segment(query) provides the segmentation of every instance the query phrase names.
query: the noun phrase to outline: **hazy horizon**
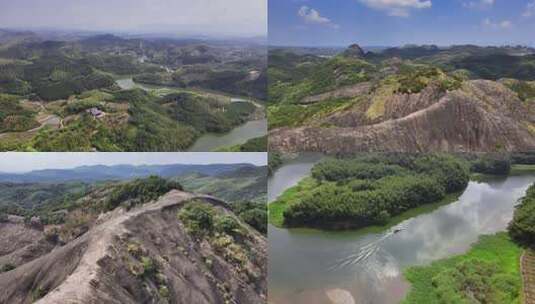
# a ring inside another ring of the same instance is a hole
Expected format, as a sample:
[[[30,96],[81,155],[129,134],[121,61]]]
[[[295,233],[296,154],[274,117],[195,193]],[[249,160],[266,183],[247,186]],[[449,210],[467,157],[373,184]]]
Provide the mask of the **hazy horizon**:
[[[266,0],[235,0],[231,2],[223,0],[199,0],[195,1],[177,0],[96,0],[89,2],[81,0],[51,0],[47,1],[33,0],[20,0],[0,4],[0,28],[26,30],[49,30],[74,32],[78,31],[141,34],[155,34],[177,36],[233,37],[238,38],[267,37],[267,5]]]
[[[265,40],[267,43],[267,35],[245,35],[243,36],[227,34],[207,34],[160,32],[157,31],[153,32],[146,31],[146,32],[107,30],[95,30],[63,29],[39,27],[6,27],[0,26],[0,30],[2,30],[17,33],[30,32],[39,35],[76,35],[80,38],[102,35],[112,35],[126,39],[133,38],[158,38],[173,39],[212,40],[216,41],[221,40]]]
[[[481,44],[471,43],[443,45],[439,45],[430,43],[426,43],[416,44],[412,43],[393,45],[371,45],[361,44],[357,41],[342,45],[294,45],[268,44],[268,47],[275,48],[301,48],[324,49],[332,49],[337,48],[343,49],[348,47],[352,44],[358,44],[361,48],[365,49],[390,48],[400,48],[410,46],[436,46],[440,48],[448,48],[456,46],[471,45],[482,47],[491,47],[518,46],[535,48],[535,43],[531,45],[529,44],[513,44],[515,43],[507,44]]]
[[[175,164],[196,165],[225,164],[238,164],[247,163],[259,166],[263,166],[267,165],[267,154],[264,152],[242,152],[238,153],[226,152],[101,152],[97,153],[91,152],[30,152],[26,153],[0,153],[0,173],[25,173],[33,171],[51,169],[72,169],[84,166],[104,165],[104,166],[127,165],[141,166],[144,165],[171,165]]]

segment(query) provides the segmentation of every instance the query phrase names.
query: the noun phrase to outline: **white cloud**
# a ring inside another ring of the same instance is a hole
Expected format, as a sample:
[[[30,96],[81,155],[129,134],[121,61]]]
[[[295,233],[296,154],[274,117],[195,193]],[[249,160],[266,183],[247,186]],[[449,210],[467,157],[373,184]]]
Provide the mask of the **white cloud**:
[[[465,1],[463,2],[463,6],[468,8],[483,9],[489,8],[493,6],[495,4],[495,0],[479,0],[475,1]]]
[[[356,0],[373,9],[384,11],[391,16],[403,17],[407,17],[410,15],[410,11],[414,9],[426,9],[432,7],[432,0]]]
[[[483,20],[482,25],[487,28],[498,29],[509,29],[513,27],[513,23],[509,20],[504,20],[499,22],[495,22],[490,19],[491,18],[487,18]]]
[[[338,27],[340,26],[334,23],[328,18],[321,16],[321,15],[318,11],[307,6],[303,6],[297,11],[298,16],[302,18],[303,19],[305,23],[312,24],[323,25],[336,29],[340,28]]]
[[[526,6],[525,10],[522,15],[524,17],[530,17],[535,16],[535,1],[529,2]]]

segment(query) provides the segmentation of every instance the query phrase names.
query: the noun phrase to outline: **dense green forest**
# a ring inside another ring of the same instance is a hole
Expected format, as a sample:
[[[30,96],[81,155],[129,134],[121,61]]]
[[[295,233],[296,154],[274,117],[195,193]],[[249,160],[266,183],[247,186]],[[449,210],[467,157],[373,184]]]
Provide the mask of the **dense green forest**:
[[[433,203],[445,198],[447,194],[461,191],[467,186],[470,176],[468,163],[456,157],[443,155],[430,155],[424,156],[395,154],[397,155],[383,155],[377,154],[325,160],[312,168],[312,177],[302,182],[299,189],[291,189],[270,206],[270,211],[274,221],[283,224],[287,226],[309,226],[327,228],[354,228],[387,223],[392,217],[410,209],[426,204]]]
[[[228,132],[235,126],[246,122],[250,116],[256,109],[255,105],[249,102],[233,102],[229,104],[221,103],[214,99],[210,99],[197,95],[184,93],[178,94],[171,94],[162,98],[159,102],[166,105],[171,116],[174,120],[179,121],[192,126],[201,132]]]
[[[43,223],[58,223],[63,221],[65,212],[76,208],[75,202],[93,190],[94,186],[83,183],[67,183],[59,184],[37,183],[20,184],[8,183],[0,183],[0,217],[6,217],[8,214],[22,216],[28,219],[33,216],[40,216]]]
[[[145,203],[156,199],[160,196],[172,190],[183,190],[182,185],[175,181],[170,181],[158,176],[149,176],[148,178],[138,179],[120,185],[113,190],[105,204],[105,208],[108,210],[112,210],[121,205],[130,208],[136,205]]]

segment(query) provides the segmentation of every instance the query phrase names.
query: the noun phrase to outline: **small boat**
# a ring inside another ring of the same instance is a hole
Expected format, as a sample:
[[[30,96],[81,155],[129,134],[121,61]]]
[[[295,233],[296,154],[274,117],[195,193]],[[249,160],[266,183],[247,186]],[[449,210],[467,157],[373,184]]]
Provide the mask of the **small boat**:
[[[397,233],[403,230],[402,228],[396,228],[398,229],[394,229],[393,233]]]

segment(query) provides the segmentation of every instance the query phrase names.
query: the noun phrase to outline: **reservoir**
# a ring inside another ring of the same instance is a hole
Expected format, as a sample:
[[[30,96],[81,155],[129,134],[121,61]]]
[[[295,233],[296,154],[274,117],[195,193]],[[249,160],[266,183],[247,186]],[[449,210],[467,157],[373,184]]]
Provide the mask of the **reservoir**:
[[[505,230],[512,217],[514,207],[518,199],[522,197],[531,183],[535,182],[535,174],[530,173],[500,178],[487,179],[483,182],[471,181],[463,193],[450,204],[439,206],[432,210],[408,219],[391,228],[332,232],[309,229],[282,229],[269,225],[269,277],[270,303],[279,304],[357,304],[361,303],[372,304],[400,303],[410,286],[404,279],[402,272],[405,268],[416,265],[425,265],[439,259],[466,252],[481,234],[491,234]],[[268,186],[269,200],[273,201],[276,197],[310,173],[310,169],[319,158],[308,154],[299,157],[279,168],[270,179]],[[397,229],[402,230],[394,234]]]

